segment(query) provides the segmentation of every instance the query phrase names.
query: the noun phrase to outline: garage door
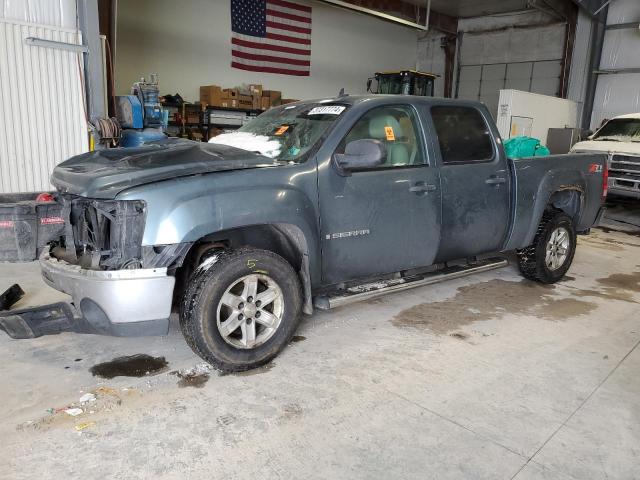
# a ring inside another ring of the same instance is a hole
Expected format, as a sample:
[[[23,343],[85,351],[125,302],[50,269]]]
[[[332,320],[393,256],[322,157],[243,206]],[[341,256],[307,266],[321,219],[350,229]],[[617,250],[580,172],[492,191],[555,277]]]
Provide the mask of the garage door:
[[[563,50],[565,26],[560,23],[541,27],[512,29],[494,32],[465,33],[462,39],[460,51],[460,64],[456,96],[462,99],[479,100],[486,104],[494,116],[497,112],[500,89],[513,89],[555,96],[560,95]]]

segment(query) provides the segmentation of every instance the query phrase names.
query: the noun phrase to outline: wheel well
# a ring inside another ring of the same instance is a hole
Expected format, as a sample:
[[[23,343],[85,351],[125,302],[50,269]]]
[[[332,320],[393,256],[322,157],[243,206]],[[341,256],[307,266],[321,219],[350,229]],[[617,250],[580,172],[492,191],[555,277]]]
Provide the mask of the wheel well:
[[[181,296],[184,287],[194,268],[197,267],[203,257],[213,250],[226,249],[234,249],[248,246],[273,252],[284,258],[298,273],[303,288],[305,313],[311,313],[312,308],[307,241],[301,229],[295,225],[278,223],[272,224],[254,225],[225,230],[206,235],[193,244],[186,256],[183,266],[176,270],[177,295]]]
[[[563,212],[573,219],[574,224],[577,224],[582,208],[582,191],[577,189],[565,189],[554,192],[551,196],[548,203],[547,209],[553,209]]]

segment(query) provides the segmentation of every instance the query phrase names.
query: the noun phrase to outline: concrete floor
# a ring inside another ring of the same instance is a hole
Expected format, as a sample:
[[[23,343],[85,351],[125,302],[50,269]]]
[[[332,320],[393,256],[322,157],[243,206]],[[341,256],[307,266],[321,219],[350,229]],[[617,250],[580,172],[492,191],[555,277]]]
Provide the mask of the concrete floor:
[[[174,325],[168,338],[128,339],[69,334],[17,341],[0,334],[0,439],[0,478],[228,479],[241,478],[325,478],[542,479],[640,479],[640,335],[640,236],[596,229],[590,237],[581,237],[575,261],[566,279],[551,288],[522,280],[514,267],[397,294],[305,318],[296,339],[270,366],[240,375],[219,376],[215,371],[190,384],[174,373],[199,365]],[[88,368],[100,362],[139,353],[165,357],[170,366],[161,373],[141,378],[119,377],[109,380],[93,377]],[[36,265],[0,265],[0,290],[18,280],[29,294],[26,301],[36,303],[59,298],[39,281]],[[84,413],[74,418],[57,409],[74,404],[84,392],[95,392],[98,400],[82,406]]]

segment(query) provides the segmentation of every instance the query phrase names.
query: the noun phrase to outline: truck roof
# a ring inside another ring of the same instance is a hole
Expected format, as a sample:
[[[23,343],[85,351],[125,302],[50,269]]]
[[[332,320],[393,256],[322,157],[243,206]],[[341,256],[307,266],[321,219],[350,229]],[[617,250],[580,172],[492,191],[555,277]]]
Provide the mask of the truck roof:
[[[429,77],[434,79],[440,76],[433,73],[420,71],[411,69],[406,70],[398,70],[388,71],[376,72],[375,75],[383,75],[404,74],[408,74],[410,73],[415,75]]]
[[[633,113],[629,114],[626,114],[613,117],[615,119],[640,119],[640,113]]]
[[[297,104],[318,103],[342,103],[350,106],[366,102],[373,104],[389,104],[390,100],[397,100],[401,98],[410,102],[408,103],[439,103],[463,104],[467,105],[472,104],[477,106],[484,105],[480,102],[471,100],[456,99],[410,95],[386,94],[348,95],[319,98],[311,100],[303,100],[295,103]],[[289,104],[284,104],[285,107]]]

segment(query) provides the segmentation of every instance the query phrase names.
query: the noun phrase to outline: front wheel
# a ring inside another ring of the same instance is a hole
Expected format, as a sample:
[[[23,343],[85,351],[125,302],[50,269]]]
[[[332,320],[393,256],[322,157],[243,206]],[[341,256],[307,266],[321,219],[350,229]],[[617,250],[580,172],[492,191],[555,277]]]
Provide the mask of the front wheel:
[[[289,263],[275,253],[251,248],[244,248],[238,250],[217,252],[205,259],[192,276],[183,301],[180,322],[186,341],[199,356],[223,371],[239,371],[258,367],[273,359],[289,342],[301,317],[302,295],[297,275]]]
[[[575,253],[576,245],[576,231],[572,220],[567,214],[556,212],[545,212],[533,242],[530,246],[518,251],[519,268],[524,277],[533,280],[548,284],[554,283],[562,279],[570,267]]]

